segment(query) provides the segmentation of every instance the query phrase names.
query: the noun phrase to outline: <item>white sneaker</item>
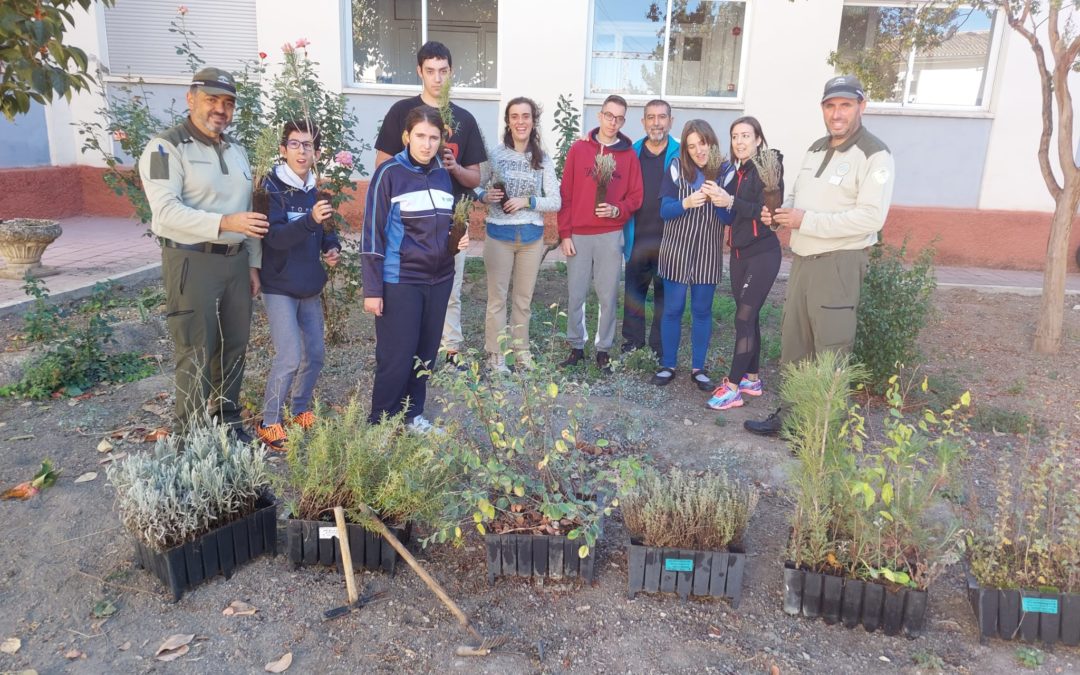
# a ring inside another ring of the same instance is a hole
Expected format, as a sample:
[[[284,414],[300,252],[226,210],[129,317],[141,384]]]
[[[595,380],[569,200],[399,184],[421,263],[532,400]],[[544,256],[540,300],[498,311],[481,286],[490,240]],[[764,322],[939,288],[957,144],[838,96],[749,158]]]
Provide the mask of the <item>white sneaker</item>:
[[[423,435],[431,434],[442,435],[446,433],[444,429],[438,427],[433,424],[422,415],[417,415],[406,425],[409,430],[415,433]]]
[[[508,374],[511,372],[506,364],[504,355],[500,353],[489,353],[487,357],[487,364],[489,369],[493,372],[504,374]]]
[[[515,363],[525,370],[532,370],[535,366],[535,362],[530,351],[520,351],[515,353],[516,359]]]

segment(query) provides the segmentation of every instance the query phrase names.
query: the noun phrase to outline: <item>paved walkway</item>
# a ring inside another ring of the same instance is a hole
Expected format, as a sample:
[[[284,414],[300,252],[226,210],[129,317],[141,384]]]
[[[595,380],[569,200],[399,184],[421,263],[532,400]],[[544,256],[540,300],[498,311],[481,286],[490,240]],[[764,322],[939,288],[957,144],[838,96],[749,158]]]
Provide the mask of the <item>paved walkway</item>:
[[[74,217],[60,221],[65,233],[46,250],[42,264],[59,269],[60,273],[44,279],[52,297],[72,300],[87,296],[95,283],[112,279],[120,283],[134,283],[160,276],[160,252],[154,239],[143,235],[148,228],[134,220],[102,217]],[[965,287],[987,292],[1006,292],[1037,295],[1041,292],[1042,272],[975,268],[937,267],[936,271],[939,287]],[[28,297],[22,292],[22,281],[0,279],[0,314],[16,313]],[[1067,294],[1080,297],[1080,274],[1069,274],[1066,283]],[[469,256],[482,255],[482,242],[474,242],[469,249]],[[564,260],[557,248],[547,256],[547,263]],[[784,260],[780,276],[786,277],[790,261]]]

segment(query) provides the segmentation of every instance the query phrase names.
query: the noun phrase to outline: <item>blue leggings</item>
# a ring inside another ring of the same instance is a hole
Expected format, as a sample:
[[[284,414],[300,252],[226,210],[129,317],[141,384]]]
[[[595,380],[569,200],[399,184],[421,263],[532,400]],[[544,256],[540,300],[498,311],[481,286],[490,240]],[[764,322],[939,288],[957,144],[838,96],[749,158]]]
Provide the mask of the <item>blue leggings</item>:
[[[712,331],[712,303],[716,288],[716,284],[696,284],[688,285],[664,279],[664,303],[661,333],[663,348],[661,363],[662,367],[675,368],[681,336],[681,325],[686,303],[687,290],[689,290],[691,301],[692,331],[692,369],[703,369]]]

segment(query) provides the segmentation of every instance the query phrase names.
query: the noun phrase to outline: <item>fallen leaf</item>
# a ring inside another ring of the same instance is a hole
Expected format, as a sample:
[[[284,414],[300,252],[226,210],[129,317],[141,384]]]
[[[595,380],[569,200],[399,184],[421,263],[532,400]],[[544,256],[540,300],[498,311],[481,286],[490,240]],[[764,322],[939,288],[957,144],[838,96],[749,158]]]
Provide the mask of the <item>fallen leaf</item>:
[[[74,483],[77,484],[92,481],[96,479],[98,474],[95,472],[88,472],[81,475],[74,480]]]
[[[287,670],[291,666],[292,660],[292,656],[291,652],[287,652],[277,660],[269,662],[265,665],[264,670],[271,673],[281,673]]]
[[[114,454],[110,453],[104,457],[99,460],[99,464],[106,464],[115,461],[119,460],[127,456],[127,452],[122,452]]]
[[[107,439],[102,439],[97,446],[97,451],[101,453],[107,452],[113,449],[113,444]]]
[[[64,655],[66,659],[73,660],[77,659],[82,658],[83,654],[80,650],[72,649],[67,651]]]
[[[254,606],[242,601],[237,600],[230,603],[230,605],[223,610],[223,615],[228,616],[253,616],[258,610]]]
[[[723,630],[718,626],[711,623],[708,627],[708,636],[714,638],[723,638]]]
[[[21,647],[21,639],[16,637],[12,637],[4,640],[0,645],[0,652],[13,655],[18,652]]]
[[[12,441],[16,441],[31,440],[36,437],[32,434],[25,434],[23,435],[19,435],[11,437],[7,440]]]
[[[125,651],[129,650],[131,646],[131,642],[130,641],[126,641],[117,648],[121,651]]]
[[[92,609],[92,615],[96,618],[105,618],[111,616],[117,612],[117,608],[113,601],[107,598],[98,601]]]
[[[195,634],[175,634],[168,637],[159,647],[155,653],[155,659],[162,661],[172,661],[187,653],[191,649],[187,646],[194,638]]]
[[[169,433],[169,429],[165,427],[159,427],[151,431],[147,432],[143,440],[145,442],[155,442],[160,439],[167,437]]]
[[[170,415],[169,409],[164,406],[153,404],[146,404],[141,407],[142,410],[158,416],[164,417]]]
[[[781,673],[780,669],[777,665],[773,664],[774,665],[770,665],[770,675],[781,675]]]

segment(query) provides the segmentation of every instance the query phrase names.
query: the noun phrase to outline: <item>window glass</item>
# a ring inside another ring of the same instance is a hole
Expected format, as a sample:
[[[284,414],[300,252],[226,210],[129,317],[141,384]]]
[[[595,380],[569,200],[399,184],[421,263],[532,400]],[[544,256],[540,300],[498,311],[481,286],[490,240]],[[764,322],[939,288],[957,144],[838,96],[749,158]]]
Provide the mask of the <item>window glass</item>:
[[[986,78],[993,33],[993,14],[968,8],[952,9],[927,9],[919,16],[911,7],[846,5],[843,9],[837,50],[830,60],[838,72],[853,72],[864,82],[870,100],[880,102],[951,106],[982,106],[985,100]],[[929,42],[929,46],[913,47],[900,39],[901,32],[912,33]]]
[[[980,106],[985,104],[986,77],[993,31],[993,16],[981,11],[959,11],[950,23],[951,36],[938,46],[930,49],[916,51],[907,102],[922,104]]]
[[[597,95],[616,94],[631,95],[660,95],[660,82],[663,54],[662,48],[665,29],[663,12],[666,8],[666,1],[659,10],[657,4],[648,0],[594,0],[590,65],[590,93]]]
[[[745,8],[744,3],[713,0],[703,0],[696,2],[673,2],[666,94],[674,96],[736,97],[738,93],[743,24]]]
[[[487,88],[496,88],[497,28],[497,0],[351,0],[353,48],[353,81],[358,84],[392,84],[415,85],[420,83],[416,70],[416,54],[422,43],[422,3],[427,2],[427,39],[442,42],[449,48],[453,58],[455,86]]]

